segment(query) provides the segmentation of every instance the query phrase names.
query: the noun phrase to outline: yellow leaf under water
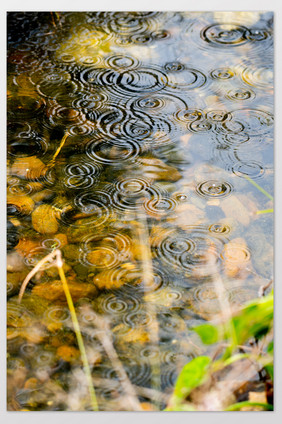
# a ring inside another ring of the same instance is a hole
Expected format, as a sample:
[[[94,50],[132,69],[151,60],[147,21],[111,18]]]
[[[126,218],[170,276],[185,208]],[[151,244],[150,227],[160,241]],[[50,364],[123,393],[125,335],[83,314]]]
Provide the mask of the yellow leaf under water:
[[[10,174],[19,177],[33,180],[39,178],[44,177],[48,169],[44,163],[40,159],[35,156],[29,156],[31,157],[17,158],[10,169]]]
[[[59,224],[56,218],[56,213],[52,206],[50,205],[41,205],[36,208],[32,214],[32,222],[33,228],[37,231],[42,234],[52,234],[56,233],[59,227]]]

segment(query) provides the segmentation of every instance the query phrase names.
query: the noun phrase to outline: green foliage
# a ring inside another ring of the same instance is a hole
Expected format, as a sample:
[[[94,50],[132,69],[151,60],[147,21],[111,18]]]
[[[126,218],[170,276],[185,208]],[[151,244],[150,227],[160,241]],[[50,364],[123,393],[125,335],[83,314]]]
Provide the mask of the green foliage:
[[[166,411],[191,411],[196,410],[194,404],[188,403],[186,399],[193,389],[200,386],[212,376],[213,372],[224,369],[229,366],[235,366],[235,363],[248,358],[253,362],[255,361],[268,372],[269,376],[273,381],[273,341],[270,341],[263,356],[253,352],[249,353],[237,353],[238,346],[242,346],[251,339],[259,340],[271,332],[273,325],[273,290],[269,295],[252,301],[247,303],[236,313],[225,322],[221,322],[216,325],[208,323],[193,328],[204,344],[209,345],[217,343],[223,343],[222,346],[227,346],[220,359],[213,362],[208,356],[200,356],[187,363],[180,373],[176,382],[172,399]],[[265,410],[273,410],[273,406],[269,404],[265,403],[246,401],[232,404],[225,411],[235,411],[240,410],[244,407],[254,408],[259,407]]]
[[[200,356],[188,362],[183,368],[177,379],[174,390],[174,397],[177,398],[177,401],[180,401],[184,399],[189,395],[192,390],[202,384],[206,380],[207,374],[207,370],[210,363],[210,358],[206,356]]]
[[[218,328],[210,324],[204,324],[196,327],[192,328],[200,337],[203,343],[208,345],[213,344],[217,342],[219,338],[219,335]]]
[[[244,407],[251,407],[251,408],[255,407],[259,407],[264,409],[265,410],[273,410],[273,406],[269,404],[257,402],[244,401],[242,402],[236,403],[232,405],[225,409],[225,411],[235,411],[240,410]]]
[[[209,345],[218,342],[220,338],[219,335],[222,334],[222,340],[228,340],[230,333],[226,330],[232,327],[235,333],[235,337],[238,345],[243,344],[249,339],[252,338],[259,339],[267,334],[273,326],[273,292],[272,292],[265,297],[251,301],[241,308],[239,312],[229,319],[228,323],[221,323],[216,326],[209,323],[198,326],[193,328],[195,332],[199,335],[203,343]]]
[[[274,348],[273,341],[272,341],[268,344],[267,348],[267,352],[270,356],[270,361],[265,366],[265,368],[269,375],[272,381],[273,381],[274,376],[273,373],[273,360]]]
[[[191,404],[185,403],[187,404],[177,404],[173,406],[169,407],[163,410],[166,412],[178,411],[183,412],[193,412],[197,411]]]
[[[242,308],[238,314],[231,318],[233,324],[235,329],[237,338],[238,344],[242,344],[252,337],[259,339],[267,334],[271,328],[273,324],[273,292],[267,296],[257,300],[252,301]]]

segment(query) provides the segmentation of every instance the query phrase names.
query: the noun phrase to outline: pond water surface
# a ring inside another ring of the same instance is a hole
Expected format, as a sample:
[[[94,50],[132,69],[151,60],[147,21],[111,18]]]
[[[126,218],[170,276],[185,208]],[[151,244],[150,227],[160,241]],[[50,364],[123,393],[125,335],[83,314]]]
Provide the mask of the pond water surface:
[[[7,311],[8,335],[8,410],[87,410],[91,407],[69,310],[56,267],[46,267],[36,274],[28,285],[20,305],[18,301],[19,289],[25,277],[40,260],[57,248],[62,252],[65,273],[73,299],[91,370],[100,410],[134,410],[126,395],[127,379],[119,372],[122,368],[143,405],[153,400],[156,409],[163,409],[181,367],[206,349],[192,329],[196,324],[215,319],[222,313],[222,301],[218,299],[217,282],[224,288],[224,304],[239,305],[257,296],[260,287],[272,278],[273,264],[273,14],[269,12],[61,12],[10,12],[8,16],[7,193],[8,243]]]

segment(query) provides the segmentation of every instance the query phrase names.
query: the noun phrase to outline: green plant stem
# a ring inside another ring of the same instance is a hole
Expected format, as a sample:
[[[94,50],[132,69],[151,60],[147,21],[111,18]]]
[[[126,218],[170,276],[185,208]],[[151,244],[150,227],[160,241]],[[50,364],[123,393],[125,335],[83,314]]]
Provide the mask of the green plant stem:
[[[256,211],[256,214],[262,214],[273,213],[274,210],[272,209],[268,209],[264,210],[260,210]]]
[[[239,410],[244,407],[262,407],[266,410],[273,410],[273,405],[267,404],[269,403],[251,402],[249,401],[246,401],[242,402],[236,403],[232,405],[225,409],[225,411],[235,411]]]
[[[273,201],[274,200],[272,195],[270,194],[264,189],[259,185],[252,179],[249,176],[243,175],[245,179],[246,179],[252,184],[260,191],[271,200]]]

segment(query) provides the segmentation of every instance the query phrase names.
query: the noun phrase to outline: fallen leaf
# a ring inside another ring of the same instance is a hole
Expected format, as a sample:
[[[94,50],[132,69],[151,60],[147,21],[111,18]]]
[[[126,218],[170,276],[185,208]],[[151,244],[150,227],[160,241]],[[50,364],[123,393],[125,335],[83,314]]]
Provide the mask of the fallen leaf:
[[[33,211],[32,216],[32,222],[33,228],[37,231],[42,234],[52,234],[56,233],[59,227],[59,224],[56,218],[56,214],[57,215],[55,211],[51,205],[40,205]]]
[[[44,189],[46,190],[42,190],[35,193],[31,196],[33,200],[35,203],[42,202],[42,201],[52,197],[54,195],[54,191],[49,189]]]
[[[29,156],[31,157],[18,158],[15,160],[11,168],[10,167],[10,172],[12,175],[31,180],[41,178],[39,177],[44,177],[48,169],[46,165],[38,158],[35,156]]]
[[[148,178],[156,181],[161,180],[170,181],[175,182],[179,180],[182,176],[177,169],[173,167],[168,165],[160,159],[154,158],[150,158],[142,157],[137,160],[142,165],[142,173],[145,178]]]
[[[106,270],[101,272],[94,277],[93,281],[95,285],[96,286],[100,289],[115,289],[120,287],[125,284],[128,280],[124,277],[126,273],[118,273],[116,269],[114,270]]]
[[[33,294],[48,300],[50,301],[59,300],[66,302],[66,298],[62,283],[59,279],[52,282],[40,284],[35,286],[32,291]],[[87,283],[83,283],[68,279],[67,284],[68,282],[68,287],[74,302],[83,297],[94,296],[97,291],[94,285]]]
[[[63,345],[58,348],[56,353],[58,357],[59,357],[65,361],[68,362],[72,362],[79,358],[80,354],[79,350],[74,347],[66,345]]]
[[[14,208],[19,214],[28,215],[33,211],[34,207],[34,202],[32,198],[28,196],[8,195],[7,198],[7,205],[10,209]]]
[[[36,248],[40,247],[40,242],[33,239],[25,238],[20,239],[16,247],[15,246],[16,251],[17,251],[24,256],[28,255],[30,252]]]
[[[228,197],[227,197],[221,201],[220,205],[227,218],[232,218],[236,220],[240,223],[245,226],[249,225],[250,221],[250,213],[249,211],[238,198],[234,194]]]

